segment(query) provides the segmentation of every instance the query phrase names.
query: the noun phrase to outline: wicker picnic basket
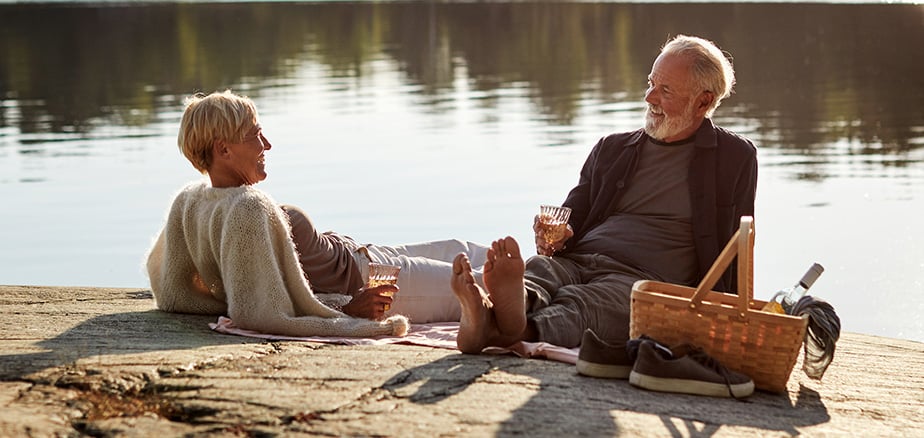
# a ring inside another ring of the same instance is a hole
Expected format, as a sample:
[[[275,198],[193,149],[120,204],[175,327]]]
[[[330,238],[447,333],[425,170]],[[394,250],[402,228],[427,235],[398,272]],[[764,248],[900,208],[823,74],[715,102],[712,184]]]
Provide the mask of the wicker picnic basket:
[[[753,300],[753,261],[754,227],[752,217],[742,217],[739,230],[734,234],[699,285],[695,288],[648,280],[637,281],[633,286],[631,301],[630,336],[634,339],[644,334],[666,345],[689,343],[699,347],[730,369],[743,373],[752,378],[757,388],[773,392],[786,392],[786,385],[803,344],[808,318],[764,312],[760,310],[766,302]],[[738,296],[711,290],[737,254]]]

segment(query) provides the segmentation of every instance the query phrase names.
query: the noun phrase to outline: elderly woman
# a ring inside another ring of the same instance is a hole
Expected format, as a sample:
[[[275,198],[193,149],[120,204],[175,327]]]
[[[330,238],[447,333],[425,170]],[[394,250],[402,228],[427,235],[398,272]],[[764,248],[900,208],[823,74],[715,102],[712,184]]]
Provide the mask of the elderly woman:
[[[265,154],[272,146],[261,129],[255,104],[249,99],[227,91],[208,95],[198,94],[187,99],[178,137],[179,148],[196,169],[208,176],[208,180],[190,183],[177,194],[163,227],[148,255],[147,268],[157,307],[165,311],[229,316],[238,327],[270,333],[297,336],[321,335],[344,336],[402,335],[408,331],[408,317],[415,322],[457,321],[461,311],[448,283],[452,271],[451,260],[459,252],[484,263],[487,247],[454,240],[391,247],[359,244],[344,235],[318,232],[306,214],[297,207],[279,205],[268,195],[253,186],[266,178]],[[364,287],[368,262],[395,264],[402,267],[397,286]]]

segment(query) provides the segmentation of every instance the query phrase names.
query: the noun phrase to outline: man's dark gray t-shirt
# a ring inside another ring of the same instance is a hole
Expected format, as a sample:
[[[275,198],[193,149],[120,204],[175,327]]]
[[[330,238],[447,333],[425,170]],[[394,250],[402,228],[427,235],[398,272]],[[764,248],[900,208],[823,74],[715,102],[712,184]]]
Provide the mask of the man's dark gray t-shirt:
[[[636,171],[626,191],[616,206],[616,211],[602,223],[589,231],[573,248],[573,253],[602,254],[652,275],[651,279],[689,285],[695,281],[697,273],[697,262],[692,233],[691,206],[688,182],[689,164],[695,149],[693,141],[667,145],[649,140],[641,145],[639,160]]]

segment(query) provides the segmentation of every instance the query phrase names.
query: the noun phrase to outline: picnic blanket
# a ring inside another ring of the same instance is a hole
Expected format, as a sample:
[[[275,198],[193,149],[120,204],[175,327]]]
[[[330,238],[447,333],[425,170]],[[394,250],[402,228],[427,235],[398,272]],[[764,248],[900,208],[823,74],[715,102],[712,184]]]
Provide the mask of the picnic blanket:
[[[405,337],[389,336],[379,336],[362,338],[317,336],[295,337],[263,333],[236,327],[231,319],[222,316],[218,318],[217,322],[208,324],[211,329],[220,333],[272,340],[282,340],[354,345],[408,344],[455,350],[459,323],[454,322],[423,324],[412,324],[408,333]],[[542,342],[519,342],[505,348],[497,347],[488,347],[482,352],[488,354],[513,354],[527,358],[544,358],[570,364],[576,364],[578,356],[579,348],[568,348]]]

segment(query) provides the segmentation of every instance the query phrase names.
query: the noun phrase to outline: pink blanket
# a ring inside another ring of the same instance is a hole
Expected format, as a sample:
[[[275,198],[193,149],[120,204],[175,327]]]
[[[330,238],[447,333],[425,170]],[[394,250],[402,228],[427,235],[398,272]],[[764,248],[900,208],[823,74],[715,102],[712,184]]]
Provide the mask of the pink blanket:
[[[356,345],[409,344],[448,349],[456,349],[456,339],[459,323],[412,324],[408,334],[404,337],[384,336],[365,338],[337,337],[322,337],[318,336],[302,337],[283,336],[257,332],[236,327],[230,319],[225,317],[219,317],[218,322],[209,324],[212,330],[226,334],[237,335],[265,339],[302,341],[339,344]],[[506,348],[494,347],[488,347],[483,352],[489,354],[507,354],[512,353],[522,357],[543,357],[548,359],[571,364],[576,364],[579,348],[567,348],[546,343],[519,342]]]

